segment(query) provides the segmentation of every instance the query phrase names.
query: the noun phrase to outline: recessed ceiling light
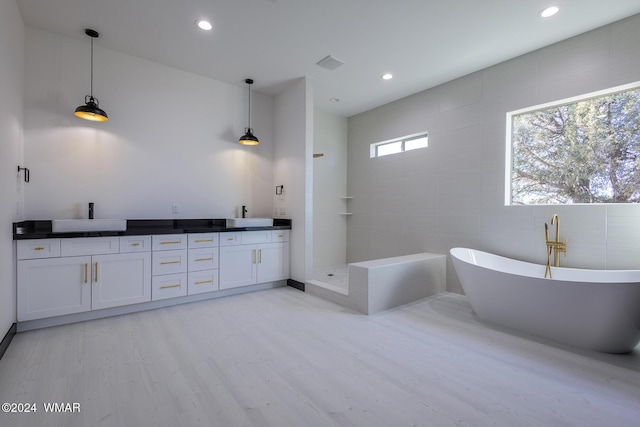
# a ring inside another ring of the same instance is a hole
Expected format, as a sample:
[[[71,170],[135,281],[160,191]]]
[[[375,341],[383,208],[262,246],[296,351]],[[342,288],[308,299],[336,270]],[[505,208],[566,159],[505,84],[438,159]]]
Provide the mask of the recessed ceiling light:
[[[552,6],[542,10],[539,14],[540,17],[546,18],[550,17],[558,13],[559,9],[557,6]]]
[[[198,27],[199,28],[206,31],[210,31],[212,29],[212,25],[209,21],[202,19],[200,19],[195,22]]]
[[[390,73],[386,73],[381,76],[381,78],[384,80],[389,80],[393,78],[393,75]]]

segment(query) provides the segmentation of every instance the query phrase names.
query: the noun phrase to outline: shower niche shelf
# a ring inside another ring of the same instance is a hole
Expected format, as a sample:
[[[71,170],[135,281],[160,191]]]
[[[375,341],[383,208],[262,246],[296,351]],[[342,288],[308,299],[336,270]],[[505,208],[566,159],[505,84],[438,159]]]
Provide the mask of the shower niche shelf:
[[[340,199],[348,202],[350,200],[354,198],[353,196],[341,196]],[[350,212],[342,212],[338,214],[344,216],[349,216],[354,214]]]

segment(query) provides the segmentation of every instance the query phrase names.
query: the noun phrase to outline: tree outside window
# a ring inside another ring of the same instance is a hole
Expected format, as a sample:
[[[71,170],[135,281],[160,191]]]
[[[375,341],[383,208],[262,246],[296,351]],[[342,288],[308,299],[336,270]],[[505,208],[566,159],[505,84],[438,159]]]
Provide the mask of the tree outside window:
[[[618,203],[640,203],[640,87],[635,87],[581,99],[508,115],[511,127],[511,205],[533,204]]]

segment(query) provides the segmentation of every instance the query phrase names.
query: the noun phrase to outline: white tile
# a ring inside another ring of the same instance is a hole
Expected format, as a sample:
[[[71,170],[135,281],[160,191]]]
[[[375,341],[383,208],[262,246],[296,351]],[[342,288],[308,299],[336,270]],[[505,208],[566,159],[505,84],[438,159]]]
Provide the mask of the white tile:
[[[514,59],[483,70],[482,76],[483,80],[483,97],[486,101],[489,98],[507,96],[511,97],[513,94],[535,86],[536,82],[536,73],[538,57],[538,52],[533,52]]]
[[[445,84],[440,99],[440,111],[444,112],[479,103],[482,96],[482,73],[473,73]]]
[[[636,246],[635,247],[625,246],[608,246],[606,253],[606,269],[623,269],[640,270],[640,247]]]
[[[624,247],[640,248],[640,216],[609,216],[607,223],[607,234],[606,243],[609,248],[611,246]]]

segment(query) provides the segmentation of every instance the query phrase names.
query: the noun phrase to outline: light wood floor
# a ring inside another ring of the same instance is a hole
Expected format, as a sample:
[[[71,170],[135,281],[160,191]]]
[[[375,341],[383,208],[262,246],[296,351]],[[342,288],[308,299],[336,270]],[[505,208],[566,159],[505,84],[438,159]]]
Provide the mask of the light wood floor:
[[[627,356],[605,355],[519,337],[477,322],[464,296],[443,294],[369,317],[291,288],[280,288],[106,319],[21,333],[16,336],[0,364],[0,402],[37,403],[37,414],[0,414],[0,426],[216,426],[303,427],[324,426],[640,426],[640,347]],[[44,413],[43,402],[79,402],[81,413],[59,414]]]

